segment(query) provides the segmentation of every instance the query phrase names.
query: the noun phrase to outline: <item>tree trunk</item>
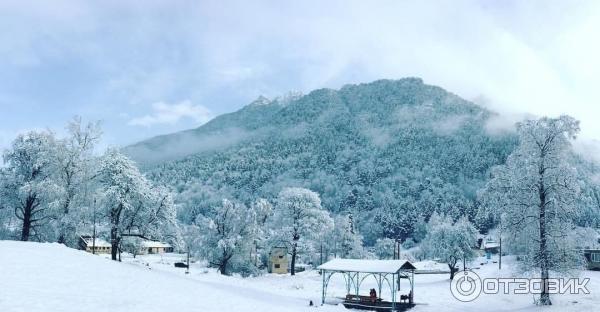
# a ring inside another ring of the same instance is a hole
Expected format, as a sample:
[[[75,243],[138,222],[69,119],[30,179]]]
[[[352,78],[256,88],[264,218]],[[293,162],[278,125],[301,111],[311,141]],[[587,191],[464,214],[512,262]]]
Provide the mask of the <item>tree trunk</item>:
[[[115,261],[117,260],[118,246],[119,245],[118,240],[118,234],[116,226],[113,225],[111,228],[111,259]]]
[[[68,194],[64,204],[63,207],[63,215],[62,213],[63,218],[62,223],[64,223],[60,225],[60,234],[58,239],[58,243],[61,244],[65,244],[66,246],[66,233],[65,224],[66,216],[67,216],[69,212],[69,208],[71,200],[71,196],[72,195]]]
[[[295,267],[297,252],[297,244],[295,241],[292,245],[292,249],[291,270],[291,275],[294,276],[295,274]]]
[[[118,228],[120,221],[120,214],[122,210],[122,205],[118,205],[120,206],[115,209],[111,209],[110,215],[111,223],[111,233],[110,231],[111,239],[111,259],[115,262],[117,259],[117,253],[119,252],[120,236],[119,238]]]
[[[546,227],[546,191],[544,183],[544,173],[545,169],[542,162],[540,167],[539,196],[540,201],[539,212],[539,239],[540,243],[539,248],[539,259],[542,283],[539,305],[552,305],[548,291],[549,266],[548,261],[547,238]]]
[[[229,261],[231,257],[232,256],[228,256],[224,255],[219,264],[218,271],[223,275],[229,275],[228,271],[227,270]]]
[[[457,272],[457,269],[455,268],[455,264],[448,264],[448,266],[450,270],[450,278],[452,281],[454,277],[456,272]]]
[[[21,237],[21,241],[29,241],[31,229],[32,221],[32,213],[34,208],[35,198],[31,196],[29,196],[25,202],[25,206],[23,210],[23,216],[22,221],[23,221]]]

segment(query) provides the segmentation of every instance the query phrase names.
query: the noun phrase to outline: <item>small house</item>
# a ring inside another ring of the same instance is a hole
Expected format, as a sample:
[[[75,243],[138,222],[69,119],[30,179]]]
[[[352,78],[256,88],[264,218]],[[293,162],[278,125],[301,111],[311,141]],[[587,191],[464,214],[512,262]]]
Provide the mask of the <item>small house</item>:
[[[141,254],[157,254],[168,253],[173,252],[173,248],[170,244],[157,241],[148,240],[144,240],[141,245]]]
[[[584,256],[586,260],[587,265],[587,269],[592,270],[600,270],[600,249],[585,249],[584,252]]]
[[[482,242],[480,249],[485,251],[486,254],[497,254],[499,253],[500,245],[498,242],[492,239],[489,238]]]
[[[269,256],[269,260],[268,269],[269,273],[282,274],[288,274],[288,256],[287,258],[288,250],[286,247],[275,247],[270,250]]]
[[[79,241],[78,246],[80,250],[84,250],[91,253],[111,253],[112,249],[110,243],[100,238],[87,235],[81,235]]]

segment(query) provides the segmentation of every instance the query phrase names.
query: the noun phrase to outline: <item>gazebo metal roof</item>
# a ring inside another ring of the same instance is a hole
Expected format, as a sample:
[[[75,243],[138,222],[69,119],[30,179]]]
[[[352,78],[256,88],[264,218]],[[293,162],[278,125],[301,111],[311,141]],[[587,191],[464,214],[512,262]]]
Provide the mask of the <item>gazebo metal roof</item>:
[[[322,270],[340,272],[350,272],[373,273],[388,273],[390,274],[397,273],[402,270],[412,270],[417,269],[407,260],[402,259],[398,260],[373,260],[351,259],[333,259],[319,266],[318,269]]]

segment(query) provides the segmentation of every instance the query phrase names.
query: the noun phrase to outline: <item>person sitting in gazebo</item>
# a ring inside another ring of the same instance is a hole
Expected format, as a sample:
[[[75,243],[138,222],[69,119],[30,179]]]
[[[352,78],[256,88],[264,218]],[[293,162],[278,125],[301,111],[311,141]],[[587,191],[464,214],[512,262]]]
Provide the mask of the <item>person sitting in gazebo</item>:
[[[377,300],[377,293],[375,289],[374,288],[370,290],[370,299],[372,303],[375,303]]]

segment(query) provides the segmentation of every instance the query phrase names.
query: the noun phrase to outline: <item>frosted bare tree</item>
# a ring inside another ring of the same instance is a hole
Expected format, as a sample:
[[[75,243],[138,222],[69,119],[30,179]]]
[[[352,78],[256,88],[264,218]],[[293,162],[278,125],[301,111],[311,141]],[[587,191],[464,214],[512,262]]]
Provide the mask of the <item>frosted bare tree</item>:
[[[197,222],[200,226],[201,232],[199,243],[194,243],[194,248],[199,250],[200,254],[206,258],[212,266],[217,267],[220,273],[224,275],[229,275],[235,268],[231,267],[233,262],[239,262],[239,258],[244,256],[253,241],[257,226],[256,219],[256,214],[254,210],[242,204],[237,203],[224,199],[220,207],[215,207],[209,216],[200,216]],[[242,260],[248,261],[250,260],[246,257]]]
[[[495,167],[492,171],[492,178],[480,194],[483,203],[487,210],[496,212],[509,239],[511,248],[522,256],[522,270],[539,274],[543,284],[538,305],[550,305],[551,301],[547,288],[550,272],[567,272],[582,265],[582,255],[576,251],[574,241],[570,235],[573,229],[572,219],[575,214],[575,200],[579,191],[573,168],[566,162],[571,146],[571,142],[579,131],[579,122],[568,116],[562,116],[558,118],[544,118],[526,121],[518,124],[520,144],[508,158],[505,165]]]
[[[74,211],[74,208],[81,210],[81,207],[86,206],[88,184],[92,175],[91,170],[93,166],[94,157],[92,153],[95,146],[99,141],[101,136],[101,130],[98,122],[83,125],[81,117],[74,117],[67,126],[69,136],[63,140],[60,141],[57,160],[57,178],[58,182],[64,190],[61,197],[61,210],[57,217],[58,242],[73,246],[77,243],[76,236],[77,223],[80,223],[82,218],[79,211]]]
[[[117,255],[120,255],[121,241],[123,237],[136,235],[145,238],[156,238],[175,223],[175,210],[170,194],[165,190],[153,186],[138,169],[134,162],[116,150],[109,150],[102,158],[96,178],[98,184],[98,191],[102,198],[101,202],[104,207],[102,214],[106,216],[108,225],[110,229],[110,237],[112,248],[111,260],[117,260]]]
[[[43,229],[56,215],[62,188],[56,184],[56,158],[57,144],[54,134],[48,131],[32,131],[20,135],[13,141],[12,146],[3,154],[4,164],[2,179],[0,183],[0,204],[13,210],[16,217],[21,223],[20,241],[29,241],[34,234],[37,240],[42,240],[47,233]]]
[[[430,219],[428,226],[428,232],[421,244],[422,251],[427,256],[433,259],[438,259],[448,265],[450,272],[450,279],[454,278],[455,274],[458,270],[457,265],[459,261],[470,262],[475,256],[473,249],[477,240],[477,230],[469,221],[466,217],[461,217],[458,221],[454,222],[449,216],[439,215],[435,212]]]
[[[278,197],[272,220],[272,227],[274,240],[289,247],[291,255],[291,275],[295,275],[295,266],[298,254],[312,244],[319,237],[321,233],[325,233],[333,228],[333,221],[328,212],[322,208],[320,198],[318,194],[310,190],[302,188],[285,188],[280,193]]]

